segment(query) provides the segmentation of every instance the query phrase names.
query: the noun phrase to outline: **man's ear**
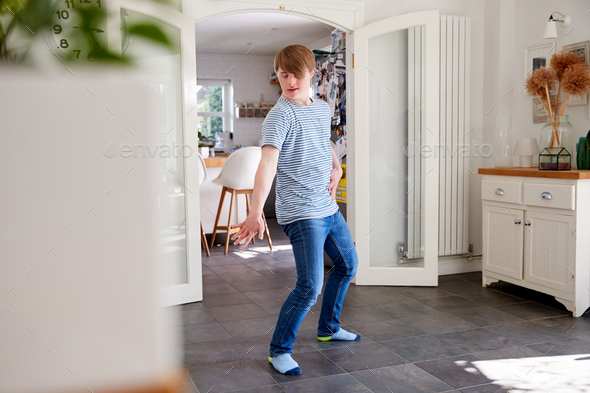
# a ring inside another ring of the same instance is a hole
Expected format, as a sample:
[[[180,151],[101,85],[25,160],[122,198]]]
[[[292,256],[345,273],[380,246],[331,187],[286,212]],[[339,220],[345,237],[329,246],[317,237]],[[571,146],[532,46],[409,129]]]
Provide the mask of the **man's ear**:
[[[314,68],[311,73],[311,77],[313,77],[315,75],[316,71],[316,69]]]

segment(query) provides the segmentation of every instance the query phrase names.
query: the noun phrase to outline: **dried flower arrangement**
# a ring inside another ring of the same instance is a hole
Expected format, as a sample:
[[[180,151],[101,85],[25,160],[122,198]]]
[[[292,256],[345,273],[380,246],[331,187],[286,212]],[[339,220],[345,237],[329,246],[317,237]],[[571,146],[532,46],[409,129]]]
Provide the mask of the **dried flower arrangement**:
[[[563,116],[566,107],[571,96],[582,96],[588,93],[590,89],[590,68],[583,64],[583,58],[572,52],[561,51],[552,56],[549,68],[545,67],[535,70],[532,74],[527,77],[525,85],[527,93],[535,96],[539,99],[547,113],[552,125],[552,135],[549,143],[549,147],[564,147],[558,130],[560,123],[560,116]],[[557,94],[552,101],[550,91],[554,87],[555,83],[558,83]],[[561,92],[568,93],[565,102],[561,106]]]

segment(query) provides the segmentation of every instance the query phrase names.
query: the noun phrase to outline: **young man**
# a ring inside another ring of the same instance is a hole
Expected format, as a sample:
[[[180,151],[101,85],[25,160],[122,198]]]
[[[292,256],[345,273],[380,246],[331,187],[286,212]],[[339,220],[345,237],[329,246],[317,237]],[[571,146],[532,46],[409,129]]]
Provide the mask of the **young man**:
[[[360,336],[340,328],[339,317],[345,294],[357,268],[357,255],[348,226],[341,214],[335,201],[336,187],[343,172],[330,143],[331,112],[327,102],[309,98],[310,79],[315,73],[315,57],[310,49],[302,45],[290,45],[280,50],[275,57],[274,66],[283,92],[277,103],[269,112],[263,123],[263,138],[262,157],[256,174],[250,213],[244,222],[235,225],[241,229],[232,237],[235,245],[245,239],[244,248],[257,233],[263,239],[264,227],[262,210],[276,172],[276,213],[279,224],[290,239],[293,250],[297,272],[297,284],[281,308],[271,343],[269,360],[275,369],[284,374],[300,374],[301,370],[291,356],[298,329],[311,306],[315,304],[322,288],[324,275],[324,249],[333,262],[334,268],[326,283],[317,332],[317,340],[359,340]]]

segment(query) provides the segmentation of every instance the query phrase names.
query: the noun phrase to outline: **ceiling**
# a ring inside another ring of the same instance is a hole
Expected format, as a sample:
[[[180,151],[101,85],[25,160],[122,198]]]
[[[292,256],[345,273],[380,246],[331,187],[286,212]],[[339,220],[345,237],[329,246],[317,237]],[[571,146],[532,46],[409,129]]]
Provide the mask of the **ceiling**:
[[[285,46],[293,44],[299,44],[308,45],[318,40],[328,38],[333,27],[314,20],[297,16],[266,12],[268,13],[245,13],[228,15],[210,19],[197,23],[195,28],[197,52],[238,53],[243,54],[274,55]]]

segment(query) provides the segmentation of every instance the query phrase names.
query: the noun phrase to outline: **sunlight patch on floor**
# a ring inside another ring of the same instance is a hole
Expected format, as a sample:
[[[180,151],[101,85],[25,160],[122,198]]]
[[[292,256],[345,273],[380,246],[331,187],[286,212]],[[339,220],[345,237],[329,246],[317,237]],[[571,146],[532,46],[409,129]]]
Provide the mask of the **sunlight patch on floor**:
[[[267,245],[264,246],[256,247],[249,246],[245,249],[241,251],[234,252],[234,255],[240,257],[244,259],[248,259],[253,258],[261,254],[267,254],[272,255],[272,252],[279,251],[292,250],[292,245],[273,245],[273,251],[271,251]]]
[[[497,385],[510,390],[511,393],[526,392],[577,393],[590,392],[590,354],[578,354],[574,355],[533,357],[513,359],[505,359],[474,361],[469,364],[463,361],[455,362],[463,367],[466,372],[473,372],[473,367]]]

